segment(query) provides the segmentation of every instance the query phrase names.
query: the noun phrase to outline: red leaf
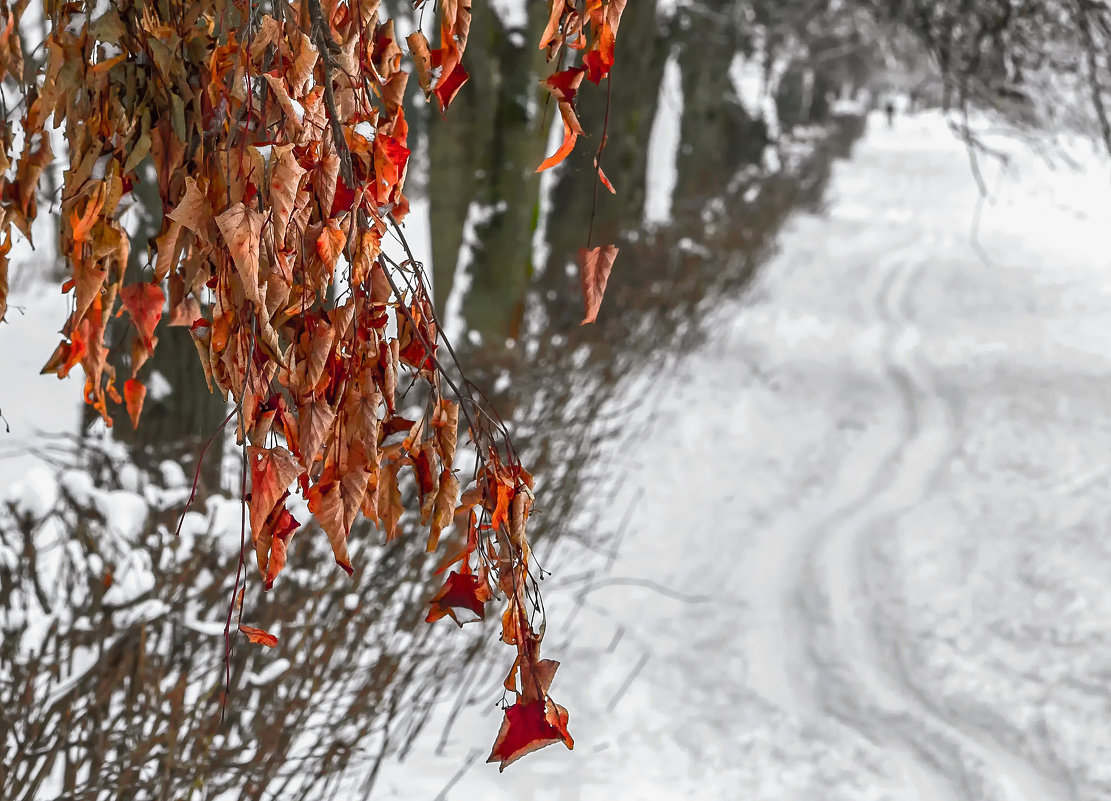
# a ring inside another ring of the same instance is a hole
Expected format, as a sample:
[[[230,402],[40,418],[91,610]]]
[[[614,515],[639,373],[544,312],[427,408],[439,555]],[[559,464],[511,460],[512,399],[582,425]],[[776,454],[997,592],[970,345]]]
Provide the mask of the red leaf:
[[[337,182],[335,193],[329,217],[333,218],[342,212],[351,210],[354,204],[356,196],[356,191],[348,187],[341,177]]]
[[[130,379],[125,382],[124,389],[124,396],[129,416],[133,424],[133,427],[137,429],[147,390],[146,386],[141,382],[135,379]]]
[[[162,316],[165,296],[159,284],[143,283],[123,287],[120,291],[121,300],[131,317],[142,342],[149,352],[153,347],[153,332]]]
[[[465,568],[463,573],[452,571],[440,591],[432,598],[430,610],[426,618],[426,622],[433,622],[449,615],[461,628],[464,623],[485,619],[485,603],[493,597],[484,577],[475,575]],[[471,612],[474,616],[461,621],[456,613],[457,609]]]
[[[442,77],[433,91],[437,98],[442,113],[444,113],[461,88],[470,77],[461,63],[457,63],[450,74]]]
[[[571,67],[562,71],[554,73],[543,82],[552,94],[558,101],[569,102],[573,101],[577,93],[578,88],[586,71],[586,67]]]
[[[505,709],[505,718],[487,762],[500,761],[499,771],[503,771],[507,766],[521,757],[546,746],[562,741],[569,749],[573,748],[574,742],[567,730],[568,715],[567,710],[549,700],[527,703],[518,702]]]
[[[260,644],[269,647],[275,647],[278,643],[277,637],[263,630],[250,626],[239,624],[239,630],[246,635],[251,643]]]
[[[593,323],[596,319],[613,265],[619,251],[615,245],[606,245],[599,247],[580,250],[581,268],[581,281],[585,310],[585,316],[581,324]]]

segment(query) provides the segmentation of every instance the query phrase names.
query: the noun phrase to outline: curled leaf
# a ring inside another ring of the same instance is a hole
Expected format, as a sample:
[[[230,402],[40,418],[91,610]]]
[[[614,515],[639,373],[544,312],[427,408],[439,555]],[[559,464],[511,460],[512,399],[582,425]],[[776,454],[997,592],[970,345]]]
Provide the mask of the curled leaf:
[[[261,629],[247,625],[239,624],[239,630],[246,635],[251,643],[259,644],[268,647],[275,647],[278,643],[277,637]]]
[[[580,250],[581,270],[580,276],[585,310],[585,316],[581,324],[593,323],[596,319],[614,262],[620,249],[613,245],[604,246]]]

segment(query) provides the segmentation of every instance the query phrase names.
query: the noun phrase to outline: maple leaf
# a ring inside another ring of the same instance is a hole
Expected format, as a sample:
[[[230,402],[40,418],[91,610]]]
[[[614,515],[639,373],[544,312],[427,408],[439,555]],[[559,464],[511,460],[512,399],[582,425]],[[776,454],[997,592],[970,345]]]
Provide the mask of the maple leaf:
[[[580,250],[581,271],[580,276],[585,309],[585,316],[581,324],[593,323],[596,319],[614,262],[620,249],[612,244],[598,247]]]
[[[246,635],[251,643],[260,644],[269,647],[275,647],[278,643],[277,637],[261,629],[243,624],[239,624],[239,630]]]
[[[142,409],[147,392],[147,387],[141,382],[136,379],[130,379],[125,382],[124,389],[124,396],[129,416],[135,429],[137,430]]]
[[[119,293],[124,308],[128,311],[141,341],[148,351],[154,350],[154,331],[162,316],[166,297],[160,285],[149,283],[141,283],[123,287]]]
[[[452,571],[440,590],[430,601],[430,609],[425,622],[434,622],[446,616],[451,618],[460,628],[466,623],[485,619],[485,605],[493,596],[484,578],[474,574],[465,568],[463,572]],[[471,616],[460,617],[460,612],[469,612]]]
[[[518,759],[539,749],[558,742],[563,742],[569,749],[573,748],[574,742],[567,730],[568,714],[566,709],[548,699],[543,701],[539,700],[528,703],[517,702],[505,709],[505,717],[487,762],[500,762],[499,772]]]

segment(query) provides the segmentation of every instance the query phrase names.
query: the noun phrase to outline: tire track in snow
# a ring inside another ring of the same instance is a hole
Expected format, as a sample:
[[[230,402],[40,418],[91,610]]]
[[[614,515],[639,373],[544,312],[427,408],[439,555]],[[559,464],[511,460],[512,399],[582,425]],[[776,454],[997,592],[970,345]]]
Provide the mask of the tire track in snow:
[[[1070,797],[1061,784],[983,734],[956,728],[918,695],[889,657],[876,625],[864,575],[868,539],[887,532],[899,514],[924,499],[960,443],[950,407],[937,393],[929,365],[918,351],[919,336],[906,311],[912,285],[922,277],[919,243],[898,251],[878,270],[880,285],[872,304],[890,343],[883,351],[884,369],[901,411],[901,428],[883,451],[866,448],[862,457],[879,455],[864,472],[866,490],[854,496],[839,495],[845,502],[810,530],[789,592],[787,624],[794,624],[795,689],[808,697],[805,706],[834,717],[885,749],[895,743],[908,777],[924,800],[1047,801]],[[843,472],[860,467],[845,461]]]

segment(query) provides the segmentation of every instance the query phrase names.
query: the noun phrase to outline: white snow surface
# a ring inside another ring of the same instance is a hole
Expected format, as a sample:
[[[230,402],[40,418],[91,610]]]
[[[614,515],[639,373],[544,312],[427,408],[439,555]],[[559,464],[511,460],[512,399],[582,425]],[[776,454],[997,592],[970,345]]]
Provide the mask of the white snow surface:
[[[613,408],[628,436],[612,447],[612,470],[622,470],[625,490],[599,506],[599,532],[615,531],[628,509],[631,521],[610,571],[575,575],[566,547],[546,556],[547,656],[563,661],[550,692],[570,710],[574,752],[553,745],[499,772],[482,761],[501,721],[492,697],[465,708],[437,750],[451,706],[446,703],[403,761],[385,764],[375,791],[390,799],[887,799],[1035,801],[1105,798],[1111,785],[1111,729],[1106,724],[1111,654],[1111,539],[1106,532],[1111,416],[1106,399],[1111,376],[1111,228],[1101,219],[1111,207],[1106,160],[1083,146],[1067,145],[1083,170],[1054,172],[1016,142],[992,142],[1012,152],[1017,172],[984,165],[993,191],[971,236],[980,201],[965,152],[936,113],[897,119],[893,130],[876,117],[850,160],[837,165],[822,212],[796,215],[782,237],[782,246],[741,300],[720,305],[704,323],[715,335],[668,374],[653,364],[614,393]]]

